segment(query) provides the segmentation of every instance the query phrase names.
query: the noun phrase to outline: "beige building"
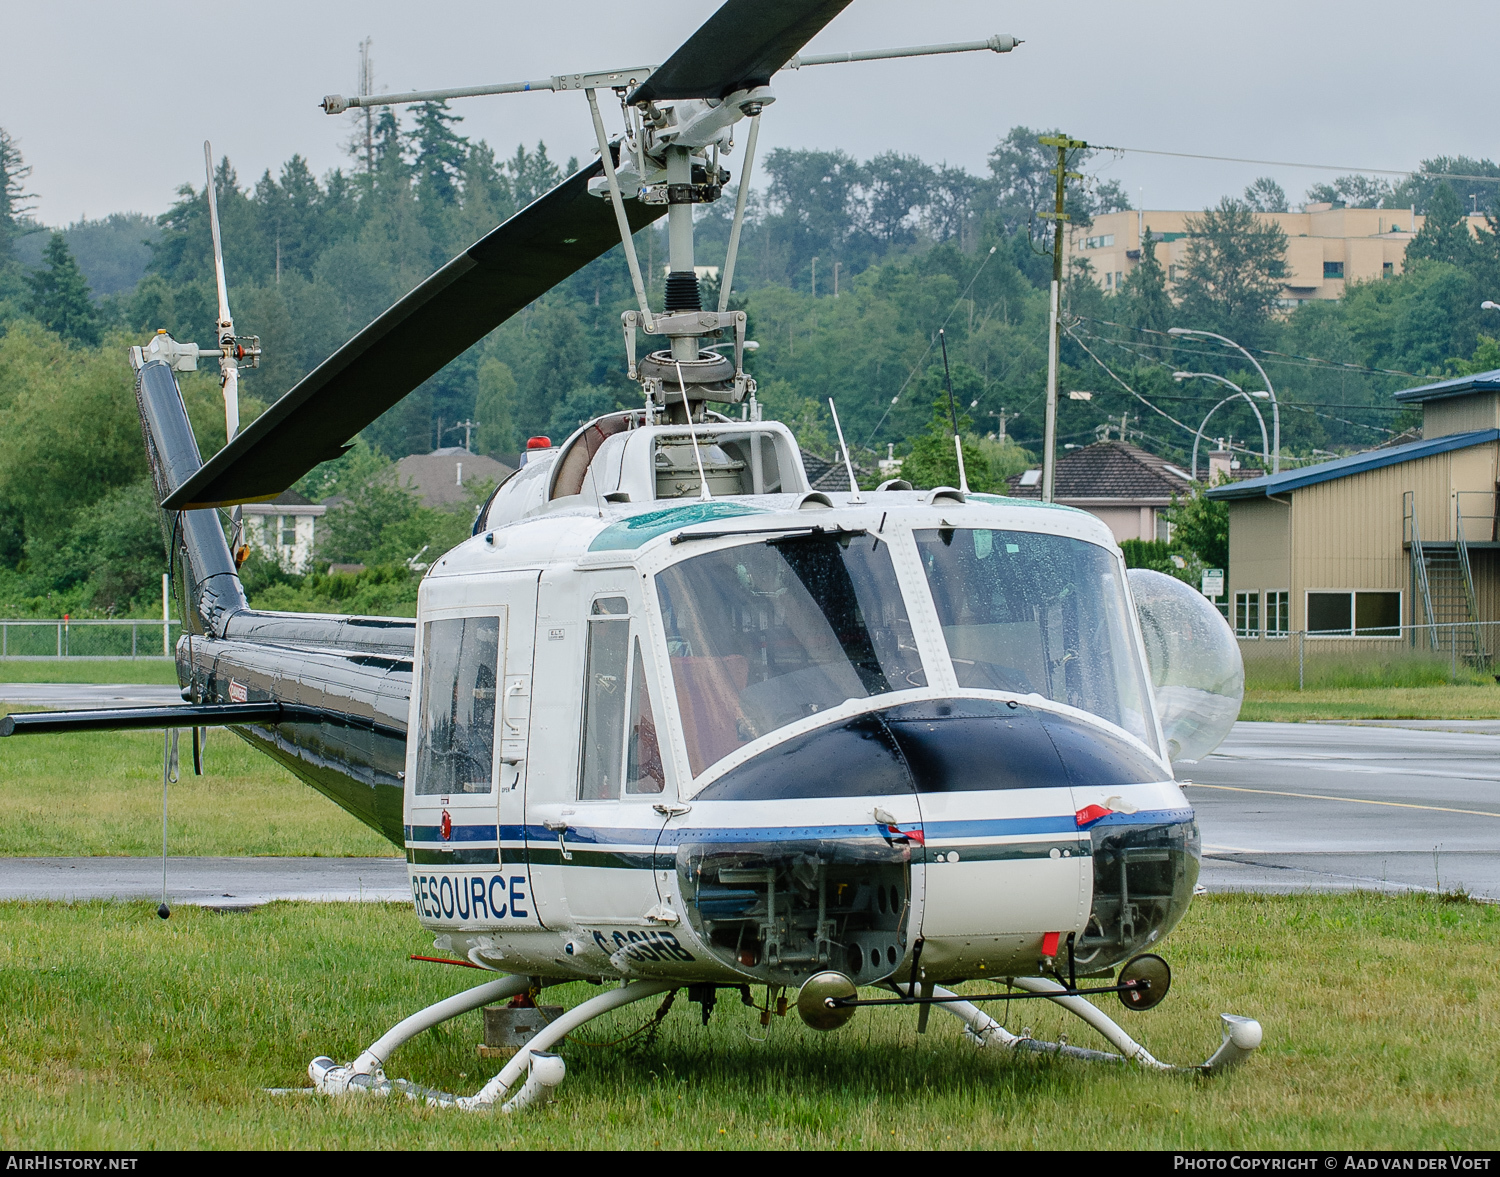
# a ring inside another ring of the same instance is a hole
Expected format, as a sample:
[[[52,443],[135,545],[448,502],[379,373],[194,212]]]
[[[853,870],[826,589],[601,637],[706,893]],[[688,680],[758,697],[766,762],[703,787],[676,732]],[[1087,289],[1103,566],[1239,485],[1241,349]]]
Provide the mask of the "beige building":
[[[1423,407],[1423,439],[1206,491],[1209,498],[1227,501],[1230,521],[1228,587],[1232,622],[1243,639],[1272,638],[1305,628],[1311,637],[1410,637],[1404,626],[1427,624],[1454,627],[1438,640],[1474,653],[1482,638],[1468,623],[1500,621],[1500,533],[1497,529],[1497,480],[1500,476],[1500,369],[1402,391],[1395,399]]]
[[[1426,218],[1401,209],[1353,209],[1310,203],[1302,213],[1254,213],[1258,220],[1277,223],[1286,234],[1288,278],[1279,305],[1288,310],[1308,300],[1340,298],[1348,283],[1369,281],[1402,272],[1406,247]],[[1155,239],[1155,255],[1171,287],[1185,271],[1189,241],[1187,220],[1202,213],[1190,211],[1134,210],[1097,216],[1089,228],[1069,231],[1066,258],[1087,260],[1097,283],[1107,291],[1115,292],[1140,262],[1142,238],[1148,228]],[[1486,224],[1483,214],[1469,217],[1471,232]]]

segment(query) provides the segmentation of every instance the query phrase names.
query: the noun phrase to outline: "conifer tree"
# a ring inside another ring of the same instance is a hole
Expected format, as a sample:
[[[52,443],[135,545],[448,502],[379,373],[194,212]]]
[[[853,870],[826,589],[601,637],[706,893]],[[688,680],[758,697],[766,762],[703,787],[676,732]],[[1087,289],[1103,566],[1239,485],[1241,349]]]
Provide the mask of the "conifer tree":
[[[410,136],[415,156],[415,168],[422,197],[446,205],[455,205],[459,199],[458,179],[463,171],[468,151],[468,141],[454,132],[453,125],[463,120],[449,110],[445,101],[422,103],[417,109],[416,127]]]
[[[47,268],[34,271],[26,279],[31,292],[26,310],[46,328],[71,342],[93,346],[99,343],[97,316],[86,281],[60,232],[53,232],[44,254]]]
[[[1148,227],[1142,239],[1140,262],[1123,283],[1121,292],[1126,300],[1127,325],[1164,332],[1170,325],[1172,302],[1166,291],[1166,275],[1155,253],[1157,241]]]

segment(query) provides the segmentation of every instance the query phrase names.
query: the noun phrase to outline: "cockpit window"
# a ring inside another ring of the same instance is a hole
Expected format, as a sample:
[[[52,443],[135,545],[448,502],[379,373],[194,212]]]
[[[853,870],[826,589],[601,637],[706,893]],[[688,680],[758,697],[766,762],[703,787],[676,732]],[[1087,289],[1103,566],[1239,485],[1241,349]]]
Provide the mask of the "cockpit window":
[[[915,538],[960,687],[1032,693],[1099,715],[1155,747],[1154,726],[1127,610],[1127,598],[1116,561],[1100,546],[1063,536],[1015,531],[945,528],[916,530]]]
[[[737,748],[780,727],[853,699],[927,684],[886,543],[866,533],[790,537],[729,548],[688,559],[661,572],[656,579],[666,631],[668,651],[691,766],[694,776]]]

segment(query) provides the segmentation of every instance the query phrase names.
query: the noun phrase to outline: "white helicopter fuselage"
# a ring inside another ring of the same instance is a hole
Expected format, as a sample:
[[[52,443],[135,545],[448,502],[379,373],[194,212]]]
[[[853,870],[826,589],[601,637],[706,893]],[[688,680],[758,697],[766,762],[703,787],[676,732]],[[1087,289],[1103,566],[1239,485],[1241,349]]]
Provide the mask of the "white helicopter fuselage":
[[[831,967],[864,985],[907,975],[917,949],[924,980],[1025,975],[1072,949],[1079,973],[1119,963],[1168,931],[1186,909],[1198,871],[1197,825],[1166,758],[1120,552],[1105,524],[1082,511],[959,492],[769,493],[697,498],[659,499],[632,485],[628,453],[607,473],[611,449],[656,445],[684,428],[622,430],[594,449],[573,494],[556,495],[571,445],[539,455],[491,502],[475,536],[437,561],[421,584],[403,816],[414,909],[439,946],[489,968],[549,977],[791,985]],[[794,441],[779,424],[698,425],[720,461],[754,432],[761,480],[775,457],[789,487],[807,487]]]

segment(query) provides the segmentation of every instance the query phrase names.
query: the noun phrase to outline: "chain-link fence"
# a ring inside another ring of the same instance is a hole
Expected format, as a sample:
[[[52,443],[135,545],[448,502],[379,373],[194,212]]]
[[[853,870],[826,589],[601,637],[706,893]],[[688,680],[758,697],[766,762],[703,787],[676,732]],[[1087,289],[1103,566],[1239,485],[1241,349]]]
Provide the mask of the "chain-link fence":
[[[104,659],[157,658],[170,657],[180,621],[126,620],[0,620],[0,659],[53,660],[71,658]]]
[[[1468,623],[1456,622],[1343,633],[1292,631],[1238,636],[1244,662],[1247,689],[1321,689],[1378,687],[1414,687],[1448,684],[1495,683],[1500,667],[1500,622]]]

